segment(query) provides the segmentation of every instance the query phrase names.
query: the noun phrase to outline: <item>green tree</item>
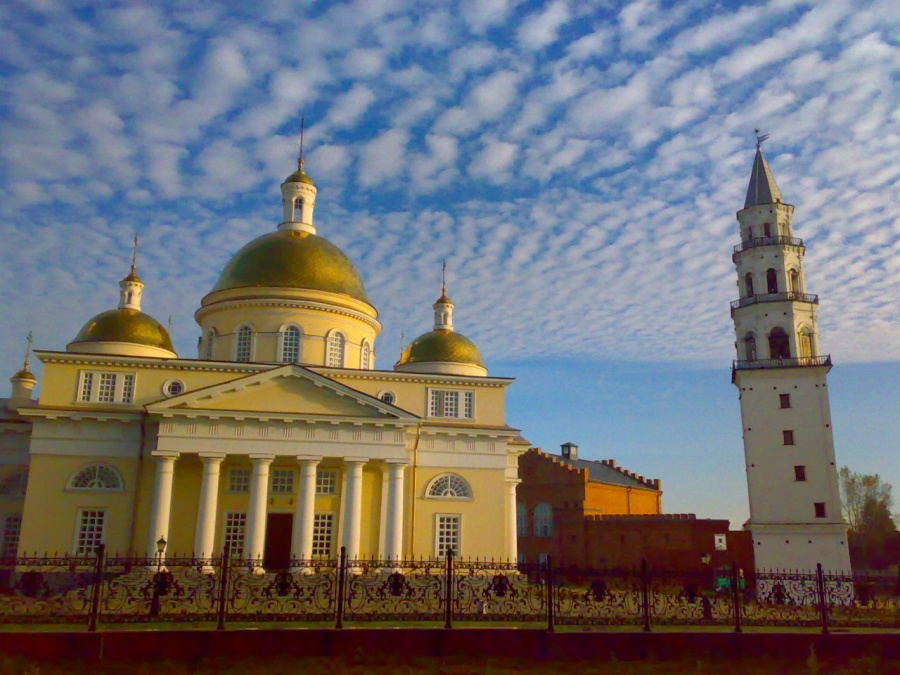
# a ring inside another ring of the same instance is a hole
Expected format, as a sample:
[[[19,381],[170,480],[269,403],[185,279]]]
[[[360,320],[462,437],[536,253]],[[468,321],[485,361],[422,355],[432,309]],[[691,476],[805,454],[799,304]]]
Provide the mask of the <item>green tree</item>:
[[[853,472],[847,467],[843,467],[839,473],[843,514],[850,527],[849,540],[851,559],[854,566],[864,568],[869,567],[882,568],[892,564],[900,564],[897,554],[898,531],[890,513],[893,506],[892,485],[882,480],[878,474],[869,475]]]

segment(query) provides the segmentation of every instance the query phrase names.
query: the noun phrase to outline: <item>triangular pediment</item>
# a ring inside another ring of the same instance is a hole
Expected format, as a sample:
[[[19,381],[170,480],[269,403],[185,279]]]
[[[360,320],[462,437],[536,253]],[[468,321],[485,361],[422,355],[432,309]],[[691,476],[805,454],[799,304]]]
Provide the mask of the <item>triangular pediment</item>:
[[[148,412],[155,413],[196,410],[208,411],[280,414],[325,417],[388,419],[417,419],[414,415],[297,365],[286,365],[260,373],[182,394],[147,406]]]

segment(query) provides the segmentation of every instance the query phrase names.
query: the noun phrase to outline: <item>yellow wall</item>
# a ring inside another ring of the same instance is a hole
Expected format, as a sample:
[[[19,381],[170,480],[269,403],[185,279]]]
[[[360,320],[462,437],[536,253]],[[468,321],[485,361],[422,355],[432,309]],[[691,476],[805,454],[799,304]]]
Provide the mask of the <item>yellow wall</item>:
[[[656,514],[661,513],[661,492],[645,489],[621,486],[603,483],[586,482],[585,515],[604,514]]]

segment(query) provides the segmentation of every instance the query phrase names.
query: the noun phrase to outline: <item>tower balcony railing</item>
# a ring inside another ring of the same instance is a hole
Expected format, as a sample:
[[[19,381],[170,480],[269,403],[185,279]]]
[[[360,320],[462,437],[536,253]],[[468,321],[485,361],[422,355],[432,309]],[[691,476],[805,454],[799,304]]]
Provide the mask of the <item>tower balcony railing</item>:
[[[732,316],[736,309],[760,303],[787,301],[802,302],[813,304],[818,304],[818,296],[815,294],[810,294],[792,291],[787,292],[758,294],[733,301],[730,303]]]
[[[739,370],[750,370],[769,369],[802,367],[823,366],[832,366],[831,355],[820,355],[818,356],[809,356],[789,358],[740,360],[733,361],[732,380],[734,380],[735,373]]]
[[[777,236],[772,236],[755,238],[742,242],[734,247],[733,253],[736,254],[749,249],[763,246],[780,245],[784,245],[798,247],[803,247],[803,240],[799,238],[779,235]]]

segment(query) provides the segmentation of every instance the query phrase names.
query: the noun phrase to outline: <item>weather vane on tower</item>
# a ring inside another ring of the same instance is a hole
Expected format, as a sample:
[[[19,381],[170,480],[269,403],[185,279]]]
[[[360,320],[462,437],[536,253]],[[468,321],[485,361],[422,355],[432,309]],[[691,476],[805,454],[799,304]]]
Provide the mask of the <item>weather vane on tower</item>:
[[[760,128],[754,129],[756,137],[757,144],[756,142],[757,149],[759,149],[762,143],[766,141],[769,137],[769,134],[760,135]]]

